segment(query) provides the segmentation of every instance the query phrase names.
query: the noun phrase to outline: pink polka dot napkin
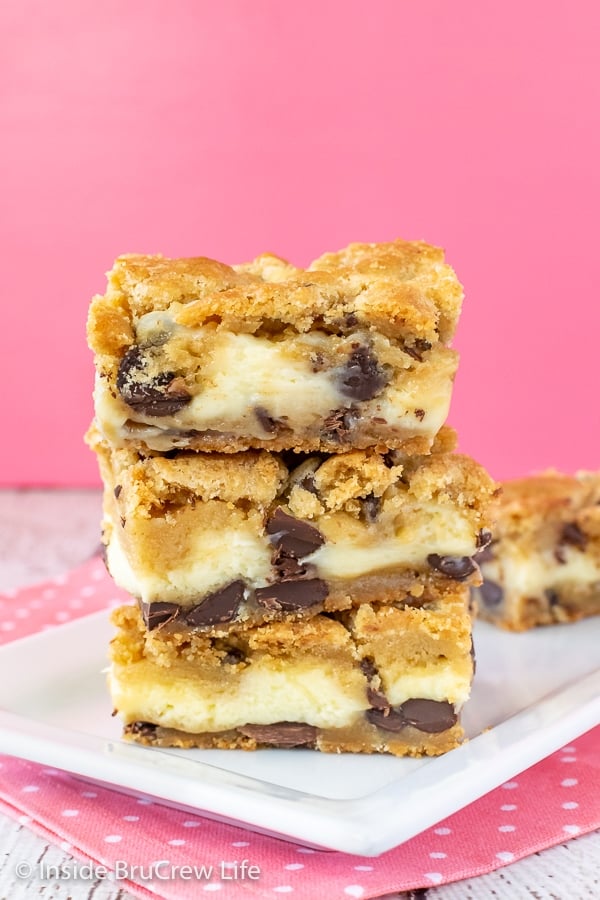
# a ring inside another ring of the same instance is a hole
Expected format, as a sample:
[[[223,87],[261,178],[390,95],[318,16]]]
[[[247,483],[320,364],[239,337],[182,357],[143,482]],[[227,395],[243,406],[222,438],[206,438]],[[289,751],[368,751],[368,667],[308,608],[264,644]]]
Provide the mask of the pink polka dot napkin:
[[[105,866],[107,880],[141,897],[157,897],[179,900],[213,894],[235,900],[247,897],[270,898],[285,895],[302,900],[372,898],[390,892],[448,883],[491,871],[527,855],[600,827],[600,726],[432,828],[375,859],[306,848],[196,816],[90,784],[67,773],[10,757],[0,757],[0,809],[72,854],[84,878],[90,870],[102,874]],[[79,569],[44,584],[0,595],[0,643],[24,636],[117,603],[123,599],[97,559]]]

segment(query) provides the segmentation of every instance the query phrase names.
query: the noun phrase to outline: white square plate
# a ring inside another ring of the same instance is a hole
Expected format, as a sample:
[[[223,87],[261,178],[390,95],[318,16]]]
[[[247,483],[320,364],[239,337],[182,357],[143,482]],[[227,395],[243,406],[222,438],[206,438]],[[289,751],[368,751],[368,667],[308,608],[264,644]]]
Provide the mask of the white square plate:
[[[105,684],[106,648],[113,630],[104,611],[11,643],[0,649],[0,752],[54,766],[124,791],[153,796],[171,805],[290,840],[361,855],[377,855],[401,843],[473,801],[600,722],[600,616],[571,625],[542,628],[523,634],[507,634],[478,622],[475,631],[478,669],[471,699],[462,717],[470,742],[442,757],[413,760],[385,756],[329,755],[307,750],[219,751],[185,751],[145,748],[120,741],[120,723],[111,717],[111,707]]]

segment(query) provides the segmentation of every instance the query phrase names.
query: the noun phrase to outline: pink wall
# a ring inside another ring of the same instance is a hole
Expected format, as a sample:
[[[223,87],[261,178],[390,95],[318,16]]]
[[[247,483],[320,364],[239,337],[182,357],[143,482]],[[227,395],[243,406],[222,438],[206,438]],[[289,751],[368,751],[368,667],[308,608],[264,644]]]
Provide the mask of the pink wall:
[[[2,293],[2,430],[0,478],[5,483],[96,484],[96,465],[80,438],[91,416],[92,360],[85,346],[84,325],[89,297],[101,289],[114,256],[125,251],[212,255],[235,263],[267,248],[302,264],[322,251],[353,241],[418,236],[443,245],[467,288],[467,298],[457,343],[463,355],[451,418],[461,433],[461,444],[500,478],[553,465],[567,469],[599,467],[598,343],[599,99],[600,66],[597,45],[600,10],[596,2],[506,2],[499,4],[441,0],[366,2],[312,0],[298,4],[266,0],[171,0],[58,0],[8,0],[0,10],[2,84],[0,137]]]

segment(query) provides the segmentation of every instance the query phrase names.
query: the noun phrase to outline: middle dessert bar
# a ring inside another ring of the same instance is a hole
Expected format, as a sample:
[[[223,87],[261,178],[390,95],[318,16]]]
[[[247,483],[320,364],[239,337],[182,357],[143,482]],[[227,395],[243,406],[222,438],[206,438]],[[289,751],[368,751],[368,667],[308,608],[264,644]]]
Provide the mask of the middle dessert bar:
[[[384,455],[371,450],[307,457],[252,451],[230,455],[183,452],[144,456],[133,450],[110,448],[93,428],[88,439],[98,454],[105,485],[104,530],[108,568],[118,584],[139,599],[148,628],[175,622],[180,627],[230,630],[266,621],[346,609],[364,602],[387,602],[408,594],[423,601],[455,588],[456,582],[479,584],[475,555],[490,540],[488,510],[495,486],[485,471],[470,458],[450,452],[455,435],[444,428],[432,455],[407,457],[396,451]]]

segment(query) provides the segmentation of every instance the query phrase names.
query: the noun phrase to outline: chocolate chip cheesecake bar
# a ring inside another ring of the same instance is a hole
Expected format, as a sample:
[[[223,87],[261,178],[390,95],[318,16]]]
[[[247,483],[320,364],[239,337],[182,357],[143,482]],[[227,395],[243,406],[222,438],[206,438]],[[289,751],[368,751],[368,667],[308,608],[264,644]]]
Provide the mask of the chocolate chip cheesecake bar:
[[[347,613],[321,614],[307,620],[259,625],[222,637],[185,630],[148,630],[136,606],[121,607],[112,614],[118,632],[111,645],[110,689],[116,713],[124,720],[126,738],[153,746],[238,748],[277,747],[309,747],[329,752],[386,752],[398,755],[436,755],[457,746],[462,738],[459,713],[469,694],[473,671],[471,632],[467,588],[458,584],[445,599],[414,607],[409,603],[365,604]]]
[[[161,451],[182,448],[205,451],[234,452],[249,449],[340,452],[348,449],[393,448],[419,453],[427,452],[447,415],[458,357],[449,347],[461,308],[462,289],[441,250],[422,242],[397,241],[380,244],[353,244],[339,253],[326,253],[304,270],[265,254],[250,264],[232,267],[205,258],[167,259],[160,256],[120,256],[109,275],[107,293],[92,300],[87,334],[94,353],[97,374],[95,393],[96,416],[103,435],[112,446]]]
[[[496,521],[493,541],[479,556],[484,582],[475,592],[481,617],[505,628],[520,631],[539,625],[573,621],[589,615],[600,614],[600,474],[584,473],[572,477],[549,471],[545,474],[504,483],[496,505]]]
[[[495,486],[485,471],[470,458],[450,452],[455,436],[449,428],[440,433],[433,454],[410,457],[397,450],[383,454],[370,450],[324,455],[275,454],[257,450],[228,454],[175,451],[168,455],[143,455],[131,449],[112,449],[92,428],[89,439],[98,454],[105,485],[104,535],[108,568],[118,584],[139,599],[148,629],[175,622],[178,629],[203,628],[223,631],[291,616],[300,617],[375,602],[392,602],[407,594],[424,601],[453,590],[457,583],[476,584],[481,580],[474,556],[490,539],[488,510]]]

